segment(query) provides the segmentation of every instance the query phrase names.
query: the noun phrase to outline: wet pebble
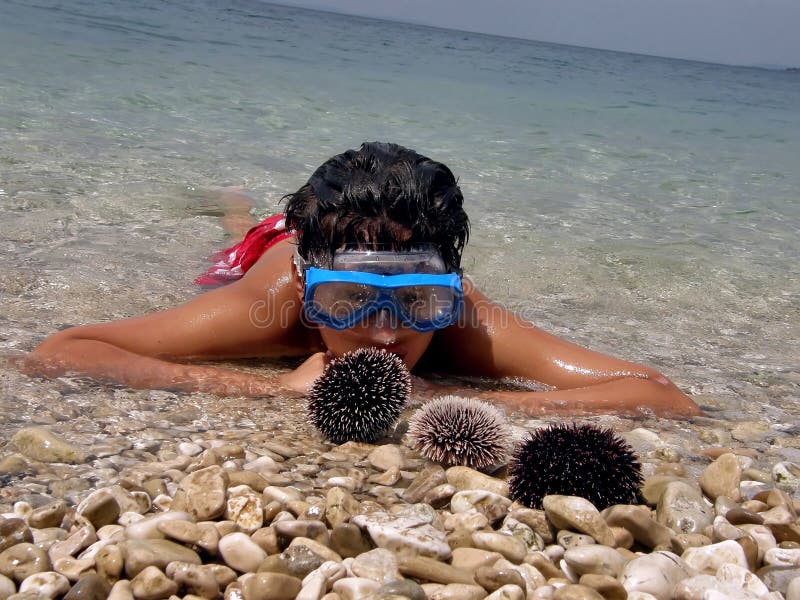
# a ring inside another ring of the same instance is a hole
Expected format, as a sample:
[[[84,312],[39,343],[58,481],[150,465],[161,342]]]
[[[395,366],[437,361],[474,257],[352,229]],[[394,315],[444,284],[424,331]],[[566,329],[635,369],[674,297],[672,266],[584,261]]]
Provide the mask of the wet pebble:
[[[712,507],[704,498],[699,488],[681,481],[673,481],[666,485],[658,501],[656,512],[656,521],[668,527],[677,533],[702,533],[704,529],[712,523],[714,515]]]
[[[592,537],[599,543],[605,545],[613,545],[614,537],[608,525],[594,505],[587,500],[576,496],[550,495],[544,497],[542,502],[547,518],[556,528],[576,530]]]
[[[735,455],[731,453],[727,453],[720,456],[704,469],[700,477],[699,483],[704,493],[713,500],[720,496],[726,496],[735,501],[739,501],[740,495],[739,485],[741,480],[741,466]]]
[[[132,594],[136,600],[162,600],[177,593],[178,589],[177,583],[168,578],[160,569],[154,566],[148,566],[138,573],[131,581],[130,586]]]
[[[219,553],[227,565],[235,570],[242,572],[252,572],[256,570],[258,566],[267,556],[266,552],[246,534],[239,532],[233,532],[222,537],[219,541]]]
[[[226,471],[218,466],[210,466],[189,474],[181,480],[175,493],[171,507],[171,511],[180,511],[187,512],[198,521],[214,519],[224,513],[226,506],[226,495],[229,479]]]
[[[423,522],[418,518],[403,516],[395,516],[383,511],[355,516],[352,520],[354,524],[367,531],[376,546],[385,548],[399,552],[403,551],[417,553],[424,556],[430,556],[445,560],[449,559],[451,552],[450,547],[447,543],[445,534],[431,525]]]
[[[32,574],[20,583],[19,592],[35,592],[47,598],[53,598],[65,594],[71,587],[70,583],[66,577],[56,572],[49,571]]]
[[[36,545],[28,542],[22,542],[8,548],[0,553],[0,573],[20,583],[31,575],[51,570],[51,562],[47,553]]]
[[[11,443],[24,455],[35,460],[47,463],[59,463],[80,464],[86,462],[86,453],[77,446],[71,443],[62,437],[45,428],[39,427],[29,427],[18,430],[11,438]]]
[[[107,598],[110,592],[111,587],[106,579],[102,576],[98,574],[89,573],[78,580],[64,597],[64,600],[103,600]]]

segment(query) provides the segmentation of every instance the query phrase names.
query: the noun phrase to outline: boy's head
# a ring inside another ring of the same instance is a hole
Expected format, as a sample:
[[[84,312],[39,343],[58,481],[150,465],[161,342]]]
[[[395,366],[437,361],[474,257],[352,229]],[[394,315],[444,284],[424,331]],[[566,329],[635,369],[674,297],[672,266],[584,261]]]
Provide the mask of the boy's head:
[[[433,244],[439,251],[449,271],[460,267],[461,254],[468,237],[469,225],[467,216],[463,209],[463,197],[452,172],[444,165],[396,144],[373,142],[363,144],[359,150],[350,150],[329,159],[315,171],[307,183],[295,193],[288,195],[285,211],[287,227],[297,233],[299,255],[318,266],[330,266],[335,250],[350,247],[388,246],[395,250],[405,250],[424,244]]]
[[[332,157],[317,169],[305,186],[287,197],[286,226],[297,234],[298,253],[306,265],[317,268],[306,277],[298,277],[298,291],[305,304],[305,314],[318,325],[323,344],[336,356],[367,346],[381,346],[401,357],[411,369],[429,346],[434,331],[455,321],[461,308],[461,281],[457,272],[470,227],[462,206],[463,196],[451,171],[444,165],[393,143],[364,143],[361,148]],[[392,283],[374,275],[405,273],[402,284],[396,280]]]

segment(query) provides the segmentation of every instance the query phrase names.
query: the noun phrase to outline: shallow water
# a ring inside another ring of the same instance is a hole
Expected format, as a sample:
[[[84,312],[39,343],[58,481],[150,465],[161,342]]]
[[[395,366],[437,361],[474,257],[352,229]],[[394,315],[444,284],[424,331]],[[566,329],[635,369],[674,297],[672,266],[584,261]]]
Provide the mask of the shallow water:
[[[277,209],[280,196],[299,187],[323,159],[370,138],[397,141],[447,163],[461,180],[473,226],[464,266],[482,288],[538,325],[575,342],[659,368],[719,419],[764,422],[782,440],[798,414],[800,314],[798,307],[800,112],[799,73],[737,68],[590,50],[323,14],[256,2],[130,3],[85,1],[69,4],[4,2],[0,33],[0,241],[5,263],[0,275],[0,350],[28,351],[52,331],[70,325],[126,317],[166,308],[199,293],[191,283],[211,251],[227,243],[213,208],[213,185],[245,185],[256,196],[260,216]],[[33,382],[3,367],[4,429],[36,420],[33,397],[91,407],[93,397],[114,400],[120,391],[81,381]],[[204,417],[220,419],[231,403],[188,395],[175,402],[201,402]],[[160,397],[134,392],[156,412]]]

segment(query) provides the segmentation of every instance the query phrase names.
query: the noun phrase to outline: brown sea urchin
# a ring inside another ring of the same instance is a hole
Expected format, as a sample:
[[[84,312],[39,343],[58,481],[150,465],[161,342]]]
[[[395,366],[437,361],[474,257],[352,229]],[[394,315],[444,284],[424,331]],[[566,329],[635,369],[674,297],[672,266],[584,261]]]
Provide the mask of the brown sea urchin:
[[[610,429],[603,429],[590,424],[553,424],[530,433],[528,438],[516,449],[509,466],[509,485],[511,498],[533,508],[541,508],[543,496],[553,494],[580,496],[590,501],[600,510],[615,504],[636,504],[639,499],[639,492],[642,481],[641,466],[630,446]]]
[[[430,402],[417,411],[410,420],[408,433],[414,448],[426,458],[449,466],[460,465],[481,469],[497,464],[505,460],[510,438],[510,430],[505,418],[495,407],[481,401],[453,396],[444,396]]]
[[[351,441],[371,442],[376,439],[397,420],[407,401],[411,391],[411,376],[403,361],[396,355],[377,348],[362,348],[332,360],[325,368],[322,375],[315,381],[309,394],[307,410],[310,419],[321,433],[336,443]]]

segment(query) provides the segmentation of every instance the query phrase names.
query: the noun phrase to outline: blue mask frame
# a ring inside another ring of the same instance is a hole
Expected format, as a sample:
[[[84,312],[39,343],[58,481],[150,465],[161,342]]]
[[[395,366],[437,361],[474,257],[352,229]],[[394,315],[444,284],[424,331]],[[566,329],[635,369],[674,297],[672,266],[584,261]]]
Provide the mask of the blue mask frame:
[[[429,332],[447,327],[456,322],[463,308],[463,289],[460,275],[456,273],[440,274],[417,273],[394,275],[384,275],[367,272],[353,271],[338,271],[310,267],[305,270],[304,307],[307,317],[316,323],[337,330],[343,330],[353,327],[378,310],[385,309],[398,318],[408,327],[419,332]],[[325,283],[351,283],[369,286],[378,292],[375,297],[366,304],[341,318],[328,314],[313,300],[316,288]],[[397,298],[394,291],[407,286],[439,286],[453,291],[453,300],[450,306],[442,307],[441,316],[429,321],[421,321],[408,311],[404,305]]]

